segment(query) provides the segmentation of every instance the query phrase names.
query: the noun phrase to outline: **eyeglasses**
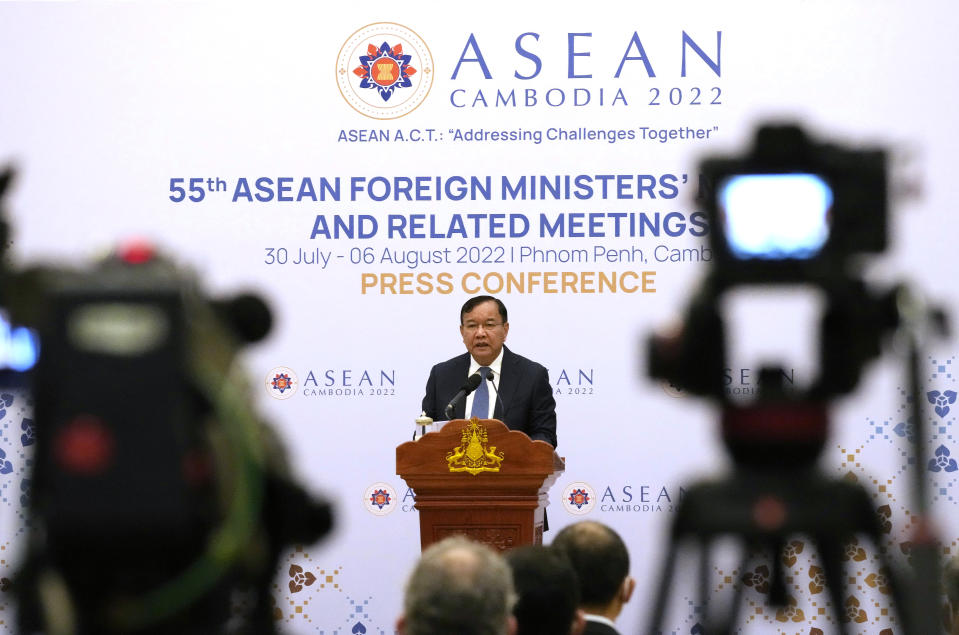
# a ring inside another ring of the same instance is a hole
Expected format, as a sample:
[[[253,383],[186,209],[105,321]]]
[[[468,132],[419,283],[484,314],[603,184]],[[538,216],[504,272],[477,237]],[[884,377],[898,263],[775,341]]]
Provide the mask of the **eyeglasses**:
[[[490,331],[502,326],[503,326],[503,323],[490,321],[480,324],[481,323],[468,322],[463,325],[463,328],[466,332],[473,333],[477,331],[481,326],[486,331]]]

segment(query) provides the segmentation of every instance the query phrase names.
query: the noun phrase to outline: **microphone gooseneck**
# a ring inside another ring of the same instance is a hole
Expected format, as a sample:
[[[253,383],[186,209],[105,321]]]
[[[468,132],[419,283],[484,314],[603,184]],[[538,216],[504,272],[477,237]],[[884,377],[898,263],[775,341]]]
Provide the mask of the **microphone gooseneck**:
[[[505,423],[505,405],[498,391],[498,389],[494,380],[495,375],[494,371],[490,370],[486,378],[490,383],[493,387],[496,397],[501,409],[501,415],[504,419]]]

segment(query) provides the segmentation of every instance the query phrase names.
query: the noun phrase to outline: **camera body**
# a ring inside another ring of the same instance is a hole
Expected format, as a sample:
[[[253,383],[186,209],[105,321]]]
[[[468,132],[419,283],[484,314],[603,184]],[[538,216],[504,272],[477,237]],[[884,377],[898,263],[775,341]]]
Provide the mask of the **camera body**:
[[[884,252],[887,245],[888,193],[885,150],[874,148],[852,149],[811,141],[799,126],[789,125],[760,127],[752,151],[743,157],[714,157],[703,160],[699,166],[703,185],[700,200],[709,221],[714,274],[726,285],[757,283],[828,283],[848,276],[847,266],[853,255]]]
[[[796,125],[760,126],[752,150],[742,157],[713,157],[702,160],[699,200],[710,222],[711,267],[686,310],[680,329],[651,336],[647,344],[648,374],[689,393],[713,399],[723,407],[723,436],[737,461],[753,463],[772,449],[788,449],[778,456],[795,456],[800,463],[811,461],[821,449],[826,435],[825,400],[854,390],[865,364],[880,353],[881,337],[899,321],[893,293],[873,294],[852,266],[861,255],[883,252],[887,244],[888,199],[885,151],[875,148],[851,149],[814,142]],[[735,287],[813,286],[826,301],[819,323],[819,374],[804,388],[785,384],[783,366],[767,365],[759,370],[758,388],[752,401],[735,400],[727,394],[724,378],[728,365],[726,327],[721,309],[723,297]]]
[[[283,449],[270,428],[257,417],[239,361],[241,346],[264,337],[272,321],[266,304],[251,295],[216,301],[202,292],[193,274],[142,243],[134,243],[84,269],[38,268],[7,276],[6,295],[16,322],[29,325],[40,335],[41,351],[31,382],[35,408],[36,447],[30,497],[31,530],[26,560],[18,580],[22,632],[45,632],[53,612],[71,614],[73,634],[274,633],[270,588],[281,549],[290,544],[310,544],[329,531],[333,519],[328,505],[314,499],[288,475]],[[50,604],[51,585],[66,590],[67,605]],[[246,609],[238,613],[235,604],[241,596]]]

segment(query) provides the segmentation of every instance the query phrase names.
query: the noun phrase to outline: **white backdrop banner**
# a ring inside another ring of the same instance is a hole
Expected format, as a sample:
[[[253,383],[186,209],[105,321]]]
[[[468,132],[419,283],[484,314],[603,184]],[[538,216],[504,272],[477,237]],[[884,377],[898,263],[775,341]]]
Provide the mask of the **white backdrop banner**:
[[[277,620],[289,634],[392,633],[401,605],[403,583],[420,550],[413,496],[395,472],[395,447],[411,438],[430,366],[462,352],[457,313],[467,297],[486,292],[503,299],[511,315],[508,347],[547,366],[557,402],[559,451],[568,466],[550,494],[550,534],[585,517],[612,525],[627,541],[639,590],[618,621],[624,633],[637,632],[649,609],[670,522],[690,480],[725,469],[716,413],[707,404],[645,377],[644,338],[679,313],[711,259],[706,218],[694,205],[700,155],[745,152],[758,122],[798,120],[816,135],[844,144],[881,144],[896,154],[890,250],[868,269],[881,284],[910,279],[956,314],[957,181],[954,176],[957,11],[951,2],[749,2],[732,3],[522,3],[363,5],[304,3],[0,3],[0,159],[20,168],[10,205],[13,265],[61,261],[80,266],[121,238],[144,235],[197,273],[211,294],[254,289],[268,299],[277,319],[270,337],[246,354],[256,404],[284,439],[295,471],[314,493],[336,504],[336,530],[323,541],[291,550],[276,571]],[[891,551],[906,553],[916,519],[908,491],[907,440],[911,433],[904,376],[891,348],[854,394],[837,402],[822,468],[830,475],[858,480],[874,491]],[[782,611],[763,605],[770,570],[717,562],[709,589],[720,594],[737,578],[746,582],[744,632],[831,632],[836,620],[813,549],[799,536],[788,551],[790,606]],[[922,358],[930,463],[923,466],[941,524],[944,556],[957,549],[956,352],[948,343]],[[1,576],[0,632],[14,630],[9,586],[23,541],[32,423],[27,395],[0,394]],[[748,297],[733,330],[746,351],[725,372],[729,392],[754,392],[765,347],[801,356],[792,334],[802,331],[801,312],[751,309]],[[871,544],[847,551],[849,585],[841,611],[862,634],[896,626]],[[695,585],[679,586],[668,614],[670,633],[696,633],[702,617],[692,608]],[[809,375],[804,362],[787,357],[783,364],[798,381]]]

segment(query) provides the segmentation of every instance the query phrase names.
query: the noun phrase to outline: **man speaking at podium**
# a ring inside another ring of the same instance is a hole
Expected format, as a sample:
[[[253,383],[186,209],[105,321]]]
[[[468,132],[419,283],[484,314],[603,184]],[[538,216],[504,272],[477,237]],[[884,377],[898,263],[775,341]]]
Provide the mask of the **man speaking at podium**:
[[[546,367],[514,353],[504,346],[509,327],[505,304],[490,295],[472,297],[463,306],[460,313],[460,333],[468,352],[436,365],[431,369],[422,406],[426,415],[435,420],[459,419],[473,417],[502,420],[510,429],[523,431],[532,439],[544,440],[553,446],[557,446],[555,403]]]

